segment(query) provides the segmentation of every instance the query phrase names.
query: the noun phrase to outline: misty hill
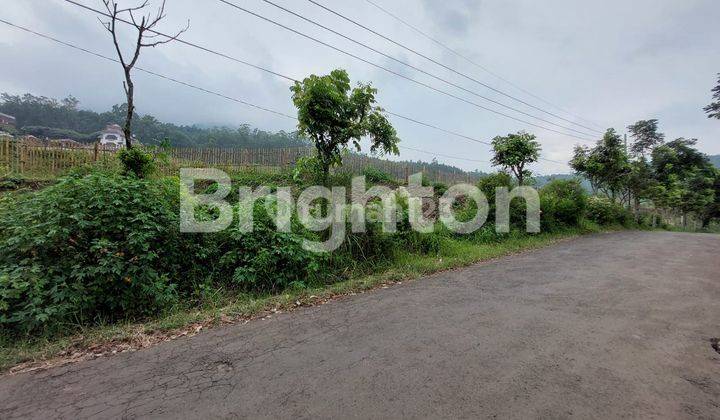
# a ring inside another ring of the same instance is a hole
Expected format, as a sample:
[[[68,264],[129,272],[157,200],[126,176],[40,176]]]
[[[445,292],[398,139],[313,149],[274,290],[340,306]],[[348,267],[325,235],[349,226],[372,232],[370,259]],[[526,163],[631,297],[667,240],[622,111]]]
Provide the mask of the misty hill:
[[[582,186],[588,191],[592,190],[589,181],[583,178],[573,174],[554,174],[550,175],[544,175],[532,176],[535,181],[535,187],[540,188],[554,180],[569,180],[580,179]]]
[[[0,97],[0,112],[16,117],[16,125],[21,133],[50,138],[68,138],[82,142],[92,142],[97,139],[99,131],[105,128],[107,124],[123,124],[127,108],[126,105],[116,105],[109,111],[99,113],[94,111],[79,109],[79,101],[71,96],[60,100],[26,94],[21,96],[2,93]],[[287,133],[282,131],[275,133],[251,128],[247,125],[242,125],[236,128],[222,127],[202,127],[198,125],[178,125],[161,122],[151,115],[136,115],[133,121],[133,133],[144,144],[159,144],[165,139],[169,139],[173,147],[221,147],[272,148],[291,147],[309,145],[296,133]]]
[[[709,156],[709,158],[711,162],[716,168],[720,169],[720,155],[711,155],[713,156]]]
[[[108,124],[123,124],[127,109],[125,105],[114,105],[110,111],[102,112],[80,109],[78,100],[71,96],[61,100],[28,94],[20,96],[3,93],[0,97],[0,112],[16,116],[18,130],[22,134],[31,134],[38,137],[55,139],[66,138],[88,143],[96,141],[100,131]],[[282,131],[275,133],[251,128],[248,124],[234,127],[220,127],[203,124],[179,125],[161,122],[151,115],[136,115],[133,121],[133,133],[143,144],[156,145],[168,138],[172,147],[265,148],[274,148],[310,146],[310,142],[300,136],[296,132],[288,133]],[[423,166],[428,172],[465,173],[462,169],[438,161],[434,158],[431,162],[419,161],[400,161],[411,166]],[[478,176],[482,173],[470,173]]]

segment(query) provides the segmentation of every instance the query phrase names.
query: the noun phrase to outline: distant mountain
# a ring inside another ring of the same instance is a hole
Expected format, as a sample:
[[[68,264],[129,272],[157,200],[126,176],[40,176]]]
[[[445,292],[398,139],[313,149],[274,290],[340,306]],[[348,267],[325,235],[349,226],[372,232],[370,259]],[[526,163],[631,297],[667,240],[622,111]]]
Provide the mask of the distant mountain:
[[[17,129],[20,133],[55,139],[67,138],[82,142],[91,142],[97,139],[97,132],[102,130],[109,124],[123,124],[127,110],[126,105],[114,105],[111,110],[102,112],[80,109],[78,100],[71,96],[61,100],[27,94],[20,96],[0,92],[0,112],[14,116],[17,122]],[[272,132],[256,129],[244,124],[237,124],[233,126],[179,125],[161,122],[151,115],[135,115],[133,122],[133,132],[145,145],[157,145],[168,139],[173,147],[254,148],[270,148],[303,147],[310,144],[297,133]]]
[[[716,168],[720,169],[720,155],[711,155],[713,156],[709,156],[711,162]]]

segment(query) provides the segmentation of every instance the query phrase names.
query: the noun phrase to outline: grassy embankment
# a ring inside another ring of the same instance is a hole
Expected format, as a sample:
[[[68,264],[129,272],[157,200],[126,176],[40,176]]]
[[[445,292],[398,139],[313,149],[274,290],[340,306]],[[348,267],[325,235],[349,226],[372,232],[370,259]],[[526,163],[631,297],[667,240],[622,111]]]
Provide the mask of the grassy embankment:
[[[584,227],[530,236],[524,235],[513,236],[499,243],[481,244],[449,238],[444,240],[437,255],[419,255],[415,253],[402,252],[392,261],[373,274],[361,273],[344,281],[324,286],[297,290],[290,289],[278,294],[239,294],[218,292],[215,299],[208,300],[199,308],[177,307],[158,318],[139,322],[128,322],[80,328],[79,332],[70,336],[33,338],[0,343],[0,371],[6,371],[21,364],[28,368],[72,360],[145,347],[154,343],[181,336],[191,335],[205,328],[238,322],[279,312],[293,310],[299,307],[320,304],[330,299],[362,292],[395,283],[418,279],[422,276],[543,247],[584,234],[600,232],[600,228],[588,222]]]
[[[256,214],[256,231],[247,235],[231,229],[214,235],[196,236],[178,233],[178,179],[159,176],[145,181],[92,170],[86,174],[82,171],[53,185],[34,185],[25,191],[4,193],[0,200],[0,306],[4,306],[3,332],[0,336],[0,372],[19,365],[23,368],[53,364],[146,347],[160,341],[193,334],[210,327],[239,322],[305,306],[321,304],[327,300],[417,278],[437,272],[534,249],[583,234],[607,230],[620,223],[627,226],[630,218],[621,207],[602,200],[589,201],[578,182],[558,181],[541,189],[543,233],[534,235],[522,233],[524,208],[519,201],[512,206],[513,234],[495,234],[492,224],[471,235],[455,235],[440,227],[428,235],[411,232],[404,210],[398,234],[382,234],[376,221],[365,234],[350,234],[342,247],[327,259],[300,249],[299,240],[314,235],[294,225],[292,234],[277,234],[262,212]],[[269,174],[256,171],[243,171],[231,175],[235,185],[294,185],[294,192],[309,184],[290,173]],[[512,186],[509,176],[499,175],[483,178],[478,184],[489,198],[497,186]],[[375,170],[367,172],[368,183],[399,186],[387,175]],[[472,217],[477,209],[466,200],[454,210],[460,219]],[[350,175],[337,173],[330,184],[349,186]],[[435,183],[436,199],[448,186]]]

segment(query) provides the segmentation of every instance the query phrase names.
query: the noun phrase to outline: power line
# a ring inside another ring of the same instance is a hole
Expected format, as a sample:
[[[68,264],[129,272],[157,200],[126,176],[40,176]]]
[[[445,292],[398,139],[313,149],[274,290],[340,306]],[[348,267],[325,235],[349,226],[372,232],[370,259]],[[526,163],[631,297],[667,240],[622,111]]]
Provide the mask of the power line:
[[[390,115],[423,126],[448,134],[471,141],[478,143],[487,145],[492,146],[492,142],[485,141],[475,138],[453,131],[449,130],[427,123],[405,116],[395,113],[388,111],[384,111]],[[539,158],[539,159],[547,162],[554,163],[562,165],[567,165],[563,162],[545,158]]]
[[[181,39],[181,38],[170,35],[151,29],[146,29],[146,31],[154,35],[170,38],[175,38],[174,41],[184,45],[189,46],[220,57],[266,72],[292,82],[299,82],[299,80],[282,74],[270,69],[260,66],[251,63],[212,49],[208,47]],[[113,17],[109,14],[73,0],[63,0],[66,2],[108,18]],[[130,25],[133,23],[118,16],[116,19],[121,22]]]
[[[574,125],[577,125],[593,132],[602,133],[596,129],[583,125],[531,104],[523,100],[485,83],[473,77],[459,71],[443,63],[424,54],[372,29],[314,0],[306,0],[311,3],[379,37],[383,39],[441,67],[453,73],[495,92],[534,109]],[[261,0],[267,3],[275,5],[270,0]]]
[[[500,80],[531,97],[532,97],[562,112],[585,122],[603,130],[603,127],[596,123],[566,110],[514,83],[464,55],[435,38],[426,33],[395,14],[384,8],[372,0],[365,1],[387,15],[401,23],[409,28],[447,51]]]
[[[291,119],[296,120],[296,117],[290,115],[285,113],[267,108],[239,99],[231,97],[215,91],[210,90],[164,75],[155,72],[138,66],[135,69],[141,72],[155,76],[206,93],[210,94],[248,106]],[[14,24],[0,18],[0,22],[10,26],[60,44],[115,63],[120,63],[119,59],[115,59],[70,43],[66,42],[45,34],[40,33],[28,28]]]
[[[299,82],[299,80],[289,76],[255,65],[195,43],[189,42],[178,38],[176,41],[182,44],[193,47],[212,54],[270,73],[291,81]],[[423,126],[461,138],[482,144],[491,145],[490,142],[477,139],[421,121],[405,116],[385,110],[388,114],[414,123]],[[76,46],[55,39],[35,32],[26,28],[14,25],[9,22],[2,20],[2,22],[26,31],[46,38],[62,44],[88,53],[106,59],[117,62],[116,60],[104,56]],[[111,17],[106,13],[101,11],[71,0],[63,0],[67,2],[106,17]],[[209,91],[193,85],[187,84],[186,86],[222,97],[229,99],[231,98],[216,92]],[[154,30],[147,30],[155,35],[162,36],[169,38],[173,36]],[[564,166],[567,163],[544,158],[539,159],[547,162],[559,164]],[[164,78],[177,83],[183,84],[185,83],[168,77]],[[150,72],[146,70],[141,70],[162,78],[159,74]],[[253,104],[238,100],[238,102],[246,104],[255,107]],[[118,20],[129,25],[130,22],[119,18]],[[297,118],[281,113],[279,113],[283,116],[294,119]],[[268,109],[258,108],[274,113],[276,112]]]
[[[137,66],[134,68],[141,72],[191,88],[196,90],[251,107],[296,121],[296,117],[288,114],[258,105],[214,91],[183,81]],[[104,60],[120,64],[119,60],[107,56],[61,40],[56,38],[10,22],[0,18],[0,22],[15,28],[62,45],[91,55]],[[402,149],[405,149],[423,153],[452,159],[483,163],[488,163],[487,161],[472,159],[437,153],[405,146],[398,146]]]
[[[355,44],[367,49],[386,58],[430,77],[441,82],[492,103],[521,114],[560,128],[584,135],[592,135],[571,127],[568,127],[529,113],[517,108],[508,105],[485,96],[439,76],[414,65],[383,52],[367,44],[352,38],[329,27],[278,4],[270,0],[260,0],[266,3],[311,24],[321,28]],[[524,104],[544,112],[568,122],[574,124],[592,131],[598,131],[553,114],[533,106],[521,100],[506,94],[469,76],[459,72],[413,50],[406,47],[405,48],[426,59],[483,86],[500,93]],[[339,14],[312,0],[307,0],[321,7],[358,25],[363,26]],[[218,0],[235,8],[235,4],[225,0]]]
[[[479,108],[505,117],[524,124],[563,135],[587,141],[594,141],[594,140],[559,131],[554,129],[545,127],[486,107],[453,94],[439,89],[396,72],[330,45],[271,20],[244,9],[239,6],[233,5],[234,7],[239,8],[251,14],[280,26],[288,30],[327,46],[342,53],[350,56],[366,63],[391,73],[397,76],[442,94],[469,104]],[[299,82],[299,80],[294,78],[260,66],[247,62],[198,44],[187,41],[176,37],[176,41],[182,44],[196,48],[201,50],[259,70],[264,71],[290,81]],[[85,5],[72,0],[63,0],[69,3],[108,18],[112,17],[107,13],[102,11]],[[170,38],[174,36],[154,30],[147,30],[152,34]],[[131,25],[131,22],[118,17],[118,21]]]
[[[531,126],[563,135],[587,141],[593,141],[593,139],[587,138],[553,129],[506,114],[461,97],[410,77],[341,49],[276,21],[252,11],[230,2],[226,0],[218,0],[218,1],[270,23],[327,47],[348,56],[401,78],[441,94],[458,100],[476,107]]]
[[[479,160],[459,157],[448,155],[425,151],[420,149],[416,149],[411,147],[405,146],[401,146],[401,148],[430,155],[442,157],[451,159],[462,160],[471,162],[482,163],[492,163],[484,160]]]

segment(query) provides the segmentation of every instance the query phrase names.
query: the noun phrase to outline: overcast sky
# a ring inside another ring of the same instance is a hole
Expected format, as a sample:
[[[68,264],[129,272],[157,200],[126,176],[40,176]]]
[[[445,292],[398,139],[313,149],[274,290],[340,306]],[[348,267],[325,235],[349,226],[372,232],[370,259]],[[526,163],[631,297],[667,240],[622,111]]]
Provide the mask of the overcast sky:
[[[720,121],[707,119],[701,109],[709,103],[720,67],[720,10],[716,0],[442,0],[372,0],[500,76],[570,113],[570,115],[534,98],[439,47],[362,0],[317,0],[397,41],[489,85],[567,119],[594,128],[586,120],[621,131],[635,120],[657,118],[668,138],[696,137],[703,152],[720,155]],[[158,29],[169,32],[182,27],[190,18],[190,28],[183,38],[297,79],[339,68],[347,69],[354,81],[371,81],[379,90],[379,102],[385,109],[483,140],[523,129],[537,134],[545,158],[567,162],[575,145],[586,141],[526,125],[442,95],[306,39],[215,0],[167,0],[167,18]],[[18,94],[27,92],[52,97],[76,96],[84,109],[103,110],[124,101],[119,66],[0,24],[0,91]],[[179,44],[170,44],[144,51],[139,66],[263,106],[292,114],[288,80]],[[264,130],[294,130],[294,122],[138,72],[136,99],[138,111],[169,122],[237,125],[247,123]],[[0,18],[107,55],[115,54],[111,40],[93,14],[60,0],[3,0]],[[279,4],[472,91],[556,123],[582,131],[586,129],[532,109],[467,80],[344,21],[305,0],[273,0]],[[400,73],[479,104],[544,126],[562,129],[500,107],[396,63],[257,0],[231,0],[237,4]],[[490,148],[401,120],[392,119],[405,146],[445,155],[488,161]],[[490,165],[438,156],[438,160],[469,169],[490,170]],[[569,172],[568,166],[541,161],[534,169],[545,174]],[[401,158],[429,160],[434,156],[404,149]],[[100,8],[101,0],[76,0]],[[128,46],[131,42],[131,32],[125,31]],[[120,1],[121,6],[138,2]]]

